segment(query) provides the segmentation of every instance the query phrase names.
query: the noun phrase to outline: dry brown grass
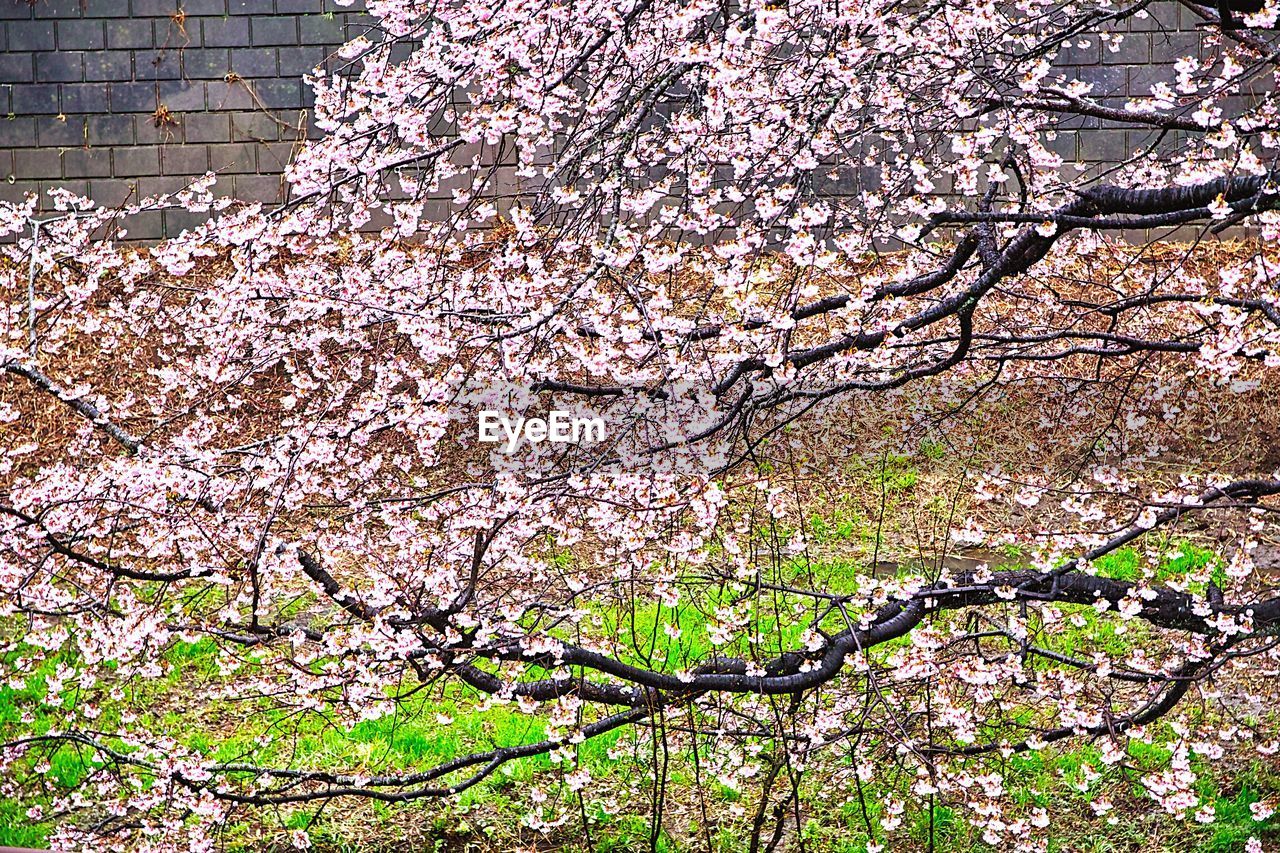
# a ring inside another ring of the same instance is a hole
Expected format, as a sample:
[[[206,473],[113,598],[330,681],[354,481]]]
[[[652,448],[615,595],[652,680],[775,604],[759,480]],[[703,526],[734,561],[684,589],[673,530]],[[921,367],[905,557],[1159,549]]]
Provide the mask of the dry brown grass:
[[[763,451],[793,491],[799,525],[811,514],[828,517],[850,512],[881,533],[862,545],[861,562],[944,552],[950,527],[971,517],[994,535],[1024,542],[1064,526],[1063,512],[1050,500],[1030,510],[1001,500],[983,504],[972,500],[974,479],[989,471],[1061,486],[1085,479],[1096,465],[1114,465],[1141,479],[1143,493],[1173,488],[1183,475],[1257,475],[1280,465],[1280,385],[1269,381],[1243,395],[1209,385],[1179,357],[1120,359],[1105,363],[1081,357],[991,389],[959,411],[951,411],[948,387],[931,379],[894,394],[850,397],[803,431],[792,432]],[[1223,268],[1247,265],[1260,256],[1275,261],[1280,250],[1252,243],[1223,241],[1197,245],[1155,243],[1141,247],[1113,247],[1078,256],[1051,277],[1030,276],[1002,293],[984,310],[992,320],[1046,291],[1063,303],[1143,290],[1172,276],[1213,282]],[[122,294],[108,282],[85,308],[51,313],[40,322],[66,330],[54,351],[42,351],[39,365],[64,386],[85,385],[110,400],[127,393],[143,400],[156,383],[149,370],[161,363],[162,345],[148,329],[133,330],[108,354],[99,335],[75,334],[80,311],[105,312]],[[33,445],[13,474],[31,474],[57,462],[73,437],[90,429],[81,416],[48,395],[35,392],[24,378],[0,376],[0,403],[16,410],[18,419],[0,425],[0,446]],[[250,443],[273,434],[277,392],[287,380],[282,370],[260,374],[247,407],[218,415],[232,424],[239,443]],[[233,270],[227,258],[207,259],[179,281],[157,272],[131,287],[173,308]],[[890,277],[902,267],[904,256],[888,254],[818,279],[819,295],[860,291],[869,276]],[[712,300],[701,274],[685,269],[664,277],[661,283],[692,316]],[[139,405],[120,425],[137,435],[156,441],[184,427],[182,415],[155,420]],[[1160,453],[1138,453],[1117,443],[1117,424],[1130,411],[1149,418],[1144,439],[1164,445]],[[916,477],[914,485],[887,495],[876,485],[878,467],[899,456]],[[1163,384],[1184,409],[1175,421],[1164,423],[1151,408],[1150,392]],[[779,260],[771,284],[785,292],[802,272]],[[444,484],[451,475],[448,468],[403,474]],[[388,354],[404,355],[405,342],[390,334],[380,344]],[[297,259],[281,255],[269,267],[287,278]],[[335,267],[347,260],[349,248],[339,247],[330,260]],[[37,284],[43,294],[63,285],[50,279]],[[466,265],[484,264],[483,250],[466,257]],[[64,268],[63,280],[83,272]],[[1230,530],[1200,531],[1222,537]],[[809,334],[822,334],[820,321]]]

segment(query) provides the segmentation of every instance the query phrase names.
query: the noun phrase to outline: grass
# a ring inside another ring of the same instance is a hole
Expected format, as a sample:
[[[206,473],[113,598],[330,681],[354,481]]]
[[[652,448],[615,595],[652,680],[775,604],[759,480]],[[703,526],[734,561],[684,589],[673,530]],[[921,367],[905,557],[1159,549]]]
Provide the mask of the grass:
[[[127,709],[139,713],[142,727],[220,761],[242,760],[325,769],[394,771],[430,767],[475,750],[535,742],[547,737],[545,723],[507,703],[477,708],[478,695],[456,683],[399,703],[394,714],[345,726],[320,713],[282,707],[268,698],[237,700],[215,694],[221,677],[214,643],[173,641],[163,653],[168,671],[102,708],[102,727],[111,727]],[[1095,744],[1072,741],[1011,757],[1003,765],[1012,810],[1048,807],[1064,828],[1051,850],[1148,850],[1154,839],[1177,838],[1170,850],[1238,851],[1250,836],[1280,836],[1280,824],[1254,821],[1248,805],[1280,789],[1276,768],[1258,760],[1247,766],[1215,766],[1197,759],[1199,794],[1218,812],[1215,824],[1203,826],[1157,813],[1124,768],[1107,767]],[[551,757],[538,756],[509,764],[484,782],[442,803],[395,806],[377,803],[280,809],[267,818],[238,815],[221,836],[227,851],[269,850],[281,831],[306,828],[319,851],[369,853],[407,844],[438,850],[503,850],[537,840],[522,824],[534,785],[546,789],[554,802],[573,801]],[[767,657],[777,646],[794,646],[813,621],[812,608],[796,612],[796,599],[780,593],[736,602],[771,648],[756,649],[748,635],[713,645],[711,616],[741,596],[731,585],[689,585],[675,608],[654,602],[624,609],[603,599],[584,602],[590,631],[619,640],[622,659],[673,673],[715,653]],[[545,839],[564,850],[625,851],[650,848],[652,823],[646,815],[654,763],[646,740],[620,731],[573,747],[578,763],[589,771],[604,797],[583,803],[590,839],[563,826]],[[668,759],[666,779],[669,816],[655,842],[657,851],[739,851],[755,805],[754,788],[722,785],[707,771],[700,795],[687,738]],[[863,850],[867,839],[862,806],[849,796],[849,758],[814,765],[801,786],[802,821],[785,832],[819,853]],[[1124,548],[1096,562],[1097,571],[1126,580],[1181,581],[1220,571],[1216,554],[1184,542],[1168,542],[1157,565],[1147,565],[1138,551]],[[1141,622],[1120,623],[1087,607],[1063,607],[1084,624],[1065,623],[1042,643],[1067,655],[1089,646],[1120,658],[1152,639]],[[990,850],[953,805],[941,802],[928,809],[917,802],[903,817],[903,829],[896,837],[905,849]],[[0,738],[22,729],[39,732],[58,726],[62,710],[40,706],[34,700],[61,658],[53,658],[29,675],[24,686],[0,685]],[[840,593],[855,590],[866,569],[854,560],[825,559],[815,563],[801,556],[779,562],[778,575]],[[26,805],[0,798],[0,845],[40,847],[53,826],[26,818]],[[851,507],[810,519],[810,533],[828,545],[854,544],[868,534],[867,524]],[[867,784],[867,814],[875,827],[884,816],[880,803],[889,797],[910,798],[907,779],[888,775]],[[1126,765],[1132,768],[1161,767],[1170,753],[1161,745],[1172,732],[1158,723],[1152,745],[1130,740]],[[79,753],[65,748],[51,757],[47,787],[74,786],[86,771]],[[1092,813],[1091,804],[1104,795],[1116,804],[1116,823]],[[1085,793],[1072,787],[1084,779],[1086,764],[1101,775]],[[886,657],[911,642],[904,638],[877,651]],[[1005,722],[1030,719],[1012,706],[1004,711]],[[907,483],[906,470],[895,461],[892,483]],[[263,731],[273,735],[265,745],[257,739]],[[842,627],[832,616],[826,629]]]

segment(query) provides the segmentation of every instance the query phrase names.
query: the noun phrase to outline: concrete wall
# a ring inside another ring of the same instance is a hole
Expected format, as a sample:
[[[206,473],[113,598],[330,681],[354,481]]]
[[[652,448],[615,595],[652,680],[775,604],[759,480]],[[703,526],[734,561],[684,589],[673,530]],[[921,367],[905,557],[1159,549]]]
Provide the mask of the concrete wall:
[[[243,199],[273,203],[283,200],[280,173],[295,144],[306,134],[311,92],[300,78],[331,55],[336,46],[367,29],[368,18],[322,0],[0,0],[0,198],[19,199],[26,193],[63,185],[106,205],[182,187],[187,177],[213,170],[221,174],[219,190]],[[136,238],[153,238],[182,229],[185,213],[168,212],[133,222],[129,231]]]
[[[284,197],[279,172],[304,134],[311,93],[300,79],[345,40],[367,30],[369,19],[330,0],[0,0],[0,198],[19,199],[26,192],[64,185],[106,204],[118,204],[135,192],[143,196],[180,187],[186,177],[214,170],[221,174],[219,190],[246,200],[276,203]],[[1119,107],[1131,96],[1148,96],[1152,82],[1174,80],[1173,61],[1181,55],[1201,52],[1205,32],[1195,14],[1173,2],[1159,2],[1146,20],[1133,20],[1118,51],[1107,50],[1096,35],[1062,55],[1080,78],[1095,83],[1093,96]],[[1155,140],[1154,133],[1121,128],[1094,118],[1065,121],[1053,147],[1070,162],[1112,164]],[[136,238],[153,238],[178,231],[190,215],[172,211],[132,225]]]

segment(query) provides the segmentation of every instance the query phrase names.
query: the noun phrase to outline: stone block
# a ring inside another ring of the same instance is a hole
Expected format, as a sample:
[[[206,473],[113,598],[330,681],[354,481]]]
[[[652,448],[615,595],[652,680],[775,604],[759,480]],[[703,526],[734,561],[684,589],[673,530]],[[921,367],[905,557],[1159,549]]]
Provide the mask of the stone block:
[[[57,45],[59,50],[101,50],[106,46],[105,37],[104,22],[99,19],[89,19],[85,20],[75,20],[59,21],[56,26],[57,38]]]

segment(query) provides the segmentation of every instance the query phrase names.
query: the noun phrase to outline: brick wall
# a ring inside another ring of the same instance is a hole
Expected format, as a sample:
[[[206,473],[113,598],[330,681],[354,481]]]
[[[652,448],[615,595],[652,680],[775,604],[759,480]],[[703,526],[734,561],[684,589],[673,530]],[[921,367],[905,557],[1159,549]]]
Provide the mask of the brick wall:
[[[279,174],[298,140],[306,134],[311,95],[301,76],[322,63],[345,38],[365,31],[365,17],[325,0],[0,0],[0,199],[20,200],[25,193],[62,185],[108,205],[181,187],[189,176],[218,171],[220,191],[245,200],[279,203],[283,188]],[[144,239],[178,232],[193,215],[174,211],[147,215],[130,224],[131,236]]]
[[[21,198],[25,192],[65,185],[104,204],[117,204],[135,192],[143,196],[180,187],[187,177],[213,169],[220,174],[218,190],[243,199],[276,204],[284,197],[279,173],[304,133],[311,92],[300,79],[345,40],[366,30],[368,18],[325,0],[0,0],[0,198]],[[1167,0],[1153,4],[1149,18],[1131,20],[1119,51],[1108,50],[1094,34],[1065,50],[1062,59],[1076,76],[1095,84],[1093,95],[1109,106],[1121,106],[1132,96],[1147,96],[1154,81],[1175,82],[1174,59],[1204,50],[1205,30],[1191,11]],[[1070,119],[1050,145],[1069,162],[1101,169],[1157,141],[1157,134],[1093,119]],[[169,211],[134,224],[130,233],[139,239],[178,232],[192,215]],[[1171,135],[1161,145],[1177,143]]]
[[[1087,46],[1071,45],[1059,54],[1059,63],[1075,73],[1078,78],[1095,85],[1090,96],[1111,107],[1121,108],[1132,97],[1150,97],[1152,85],[1160,81],[1175,86],[1177,77],[1173,64],[1182,56],[1199,56],[1210,50],[1206,42],[1211,33],[1197,14],[1175,2],[1156,2],[1150,8],[1151,15],[1144,19],[1131,18],[1118,49],[1110,49],[1096,36],[1087,37]],[[1114,163],[1156,142],[1159,131],[1127,128],[1110,121],[1088,118],[1063,122],[1064,131],[1052,147],[1069,161],[1093,164]],[[1179,142],[1177,135],[1167,135],[1161,142],[1165,149]]]

